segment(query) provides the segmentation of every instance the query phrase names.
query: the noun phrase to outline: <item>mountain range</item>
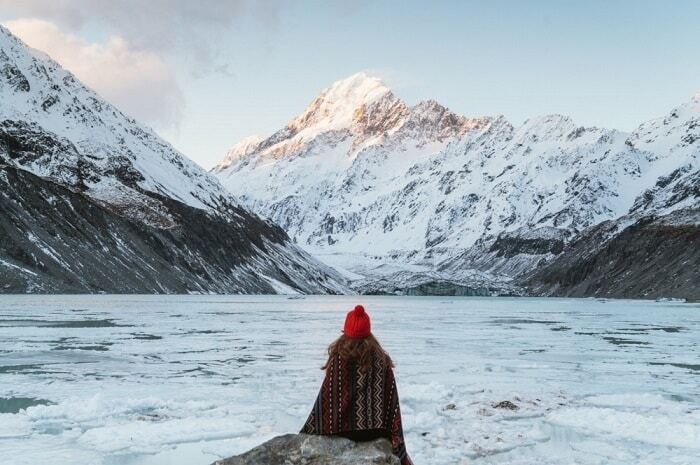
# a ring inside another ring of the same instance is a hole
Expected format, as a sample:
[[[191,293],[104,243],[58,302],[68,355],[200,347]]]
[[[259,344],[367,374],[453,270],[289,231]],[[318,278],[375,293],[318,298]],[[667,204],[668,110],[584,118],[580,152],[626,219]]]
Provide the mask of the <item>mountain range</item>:
[[[700,299],[700,94],[631,132],[581,126],[562,115],[540,116],[515,126],[502,116],[463,117],[431,99],[409,106],[379,79],[362,72],[330,85],[284,127],[270,135],[249,137],[233,146],[215,168],[208,173],[146,127],[119,111],[45,54],[30,48],[0,25],[0,292],[207,293],[333,293],[473,295],[545,295]]]
[[[44,53],[30,48],[0,25],[0,277],[0,292],[213,293],[339,293],[348,291],[344,278],[292,243],[282,228],[249,212],[218,180],[173,148],[151,130],[128,117],[83,84]]]
[[[517,127],[501,116],[464,117],[429,99],[409,106],[378,79],[360,72],[323,90],[300,114],[271,136],[252,136],[233,146],[212,171],[246,208],[280,225],[299,245],[346,276],[359,293],[532,294],[576,296],[700,298],[700,94],[628,133],[610,129],[580,126],[565,115],[533,117]]]

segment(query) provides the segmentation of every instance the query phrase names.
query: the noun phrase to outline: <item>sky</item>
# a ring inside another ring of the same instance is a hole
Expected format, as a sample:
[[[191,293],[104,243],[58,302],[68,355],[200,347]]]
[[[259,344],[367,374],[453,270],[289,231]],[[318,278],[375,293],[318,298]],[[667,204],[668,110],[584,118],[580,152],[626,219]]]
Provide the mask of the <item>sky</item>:
[[[433,99],[465,116],[504,114],[515,125],[529,117],[554,113],[570,115],[578,124],[632,130],[643,121],[667,114],[672,107],[690,99],[700,88],[700,2],[694,0],[518,1],[357,1],[211,0],[204,2],[175,0],[0,0],[0,22],[30,45],[44,51],[125,112],[148,125],[185,154],[207,169],[219,161],[229,147],[249,134],[270,135],[303,110],[316,94],[333,82],[362,70],[379,77],[400,97],[412,104],[424,99]]]

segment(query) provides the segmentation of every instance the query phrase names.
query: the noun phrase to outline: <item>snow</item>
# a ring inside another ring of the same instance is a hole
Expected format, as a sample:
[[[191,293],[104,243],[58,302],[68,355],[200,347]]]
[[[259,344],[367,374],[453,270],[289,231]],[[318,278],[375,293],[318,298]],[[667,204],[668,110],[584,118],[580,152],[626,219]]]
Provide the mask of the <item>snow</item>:
[[[245,138],[230,148],[220,165],[230,165],[235,160],[243,156],[248,155],[257,149],[258,144],[264,141],[265,137],[257,135],[253,135]]]
[[[667,411],[662,411],[657,414],[620,411],[619,409],[603,408],[575,408],[561,410],[547,416],[547,422],[571,428],[586,434],[599,435],[608,435],[619,440],[627,440],[651,445],[693,449],[697,450],[698,458],[700,458],[700,416],[697,412],[685,421],[674,418]]]
[[[265,276],[265,278],[271,285],[277,294],[286,295],[296,295],[301,294],[297,290],[273,278]]]
[[[10,268],[16,269],[24,273],[30,274],[31,275],[36,276],[38,275],[34,272],[9,262],[5,260],[0,258],[0,265]]]
[[[31,232],[27,232],[27,238],[39,247],[40,250],[58,263],[62,265],[67,268],[69,268],[69,264],[64,261],[54,250],[45,244]]]
[[[308,414],[322,378],[321,366],[326,345],[338,335],[346,310],[358,302],[356,297],[213,296],[4,296],[0,313],[0,398],[27,397],[51,401],[49,405],[34,405],[15,414],[0,413],[0,457],[11,457],[11,465],[50,463],[58,465],[205,465],[221,457],[239,453],[275,435],[299,430]],[[362,297],[373,320],[373,329],[397,363],[396,371],[408,448],[416,463],[529,465],[534,464],[620,465],[697,464],[700,458],[699,330],[699,304],[591,299]],[[520,407],[513,411],[493,407],[505,399]]]
[[[390,91],[379,78],[373,77],[363,72],[359,72],[349,77],[334,83],[329,87],[321,91],[319,95],[311,104],[298,118],[292,121],[291,126],[304,125],[306,129],[312,128],[319,132],[346,128],[352,124],[356,109],[360,106],[370,104],[378,99],[387,95]]]

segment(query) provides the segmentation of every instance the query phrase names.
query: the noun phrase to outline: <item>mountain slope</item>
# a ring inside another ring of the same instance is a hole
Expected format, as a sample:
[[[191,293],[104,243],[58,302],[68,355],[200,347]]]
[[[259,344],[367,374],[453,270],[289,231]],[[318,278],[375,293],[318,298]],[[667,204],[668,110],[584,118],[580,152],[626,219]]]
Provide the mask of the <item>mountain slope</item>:
[[[271,293],[286,292],[322,293],[345,291],[332,278],[333,272],[284,244],[287,238],[283,231],[249,215],[242,209],[237,211],[245,222],[234,227],[218,217],[162,196],[161,200],[176,223],[173,227],[161,228],[122,216],[87,196],[17,168],[0,165],[0,292],[29,292],[74,293],[97,292],[120,293]]]
[[[643,152],[651,159],[660,158],[668,174],[658,177],[653,185],[639,195],[626,215],[602,223],[583,232],[553,261],[525,279],[525,283],[539,293],[576,296],[587,295],[657,297],[675,297],[699,300],[700,296],[700,152],[700,91],[690,101],[672,110],[667,116],[644,123],[627,139],[630,148]]]
[[[30,138],[43,132],[57,135],[60,139],[60,146],[43,152],[31,152],[16,155],[12,162],[33,173],[79,189],[94,198],[126,206],[152,203],[143,197],[143,191],[155,192],[197,208],[212,210],[225,210],[227,203],[234,203],[229,193],[195,164],[157,136],[150,130],[125,115],[82,84],[74,76],[41,52],[29,48],[5,29],[0,26],[0,100],[2,104],[0,111],[4,130]],[[132,208],[133,213],[137,215],[138,208]]]
[[[341,277],[290,243],[284,231],[246,211],[220,183],[149,130],[118,111],[44,54],[30,49],[0,26],[0,211],[4,212],[0,225],[0,292],[264,292],[342,292],[346,290]]]
[[[586,296],[659,298],[674,297],[700,301],[700,209],[690,210],[680,210],[661,217],[645,216],[631,223],[620,220],[605,221],[582,234],[569,244],[562,254],[527,278],[523,284],[542,294],[582,297]]]
[[[385,289],[402,289],[406,274],[426,274],[426,280],[472,282],[480,287],[491,278],[494,291],[502,292],[504,281],[516,281],[558,256],[572,239],[602,222],[621,217],[637,204],[642,216],[657,208],[644,205],[643,193],[653,190],[660,178],[671,176],[679,169],[686,174],[697,169],[698,145],[696,130],[699,103],[696,98],[672,111],[669,116],[643,124],[630,134],[612,130],[577,126],[569,117],[554,115],[532,118],[517,128],[501,117],[463,118],[430,100],[410,107],[399,99],[378,80],[361,73],[337,82],[320,93],[301,115],[270,137],[256,137],[233,147],[213,171],[244,205],[281,225],[299,244],[360,282],[360,289],[378,290],[366,281],[395,281]],[[688,195],[685,207],[698,205],[698,195]],[[666,213],[682,207],[675,203]]]

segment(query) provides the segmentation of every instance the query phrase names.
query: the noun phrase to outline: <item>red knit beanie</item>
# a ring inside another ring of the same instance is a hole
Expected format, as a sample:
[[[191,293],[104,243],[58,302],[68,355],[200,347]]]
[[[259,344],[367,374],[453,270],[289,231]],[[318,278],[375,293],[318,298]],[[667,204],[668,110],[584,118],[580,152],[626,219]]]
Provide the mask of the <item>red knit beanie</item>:
[[[369,315],[365,311],[364,307],[361,305],[356,305],[353,310],[348,312],[346,318],[343,331],[346,337],[358,339],[368,337],[371,332],[371,324]]]

